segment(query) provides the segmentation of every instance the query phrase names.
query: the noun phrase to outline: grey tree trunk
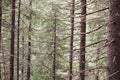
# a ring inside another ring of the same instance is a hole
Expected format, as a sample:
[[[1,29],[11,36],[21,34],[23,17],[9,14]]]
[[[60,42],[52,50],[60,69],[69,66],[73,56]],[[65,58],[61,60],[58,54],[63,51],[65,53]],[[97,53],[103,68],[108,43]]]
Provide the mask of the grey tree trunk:
[[[21,4],[21,0],[19,0],[18,15],[18,23],[17,36],[17,80],[19,80],[19,41],[20,37],[19,39],[20,35],[20,18],[21,10],[20,12]]]
[[[10,50],[10,80],[14,80],[14,46],[15,40],[14,42],[15,38],[15,0],[11,0],[12,5],[11,9],[12,7],[11,12],[11,37]]]
[[[107,80],[120,80],[120,0],[110,0],[109,3],[110,1],[109,10],[110,14],[109,17],[110,15],[109,19],[108,34],[108,44],[109,42],[108,46],[107,61]]]
[[[85,70],[84,72],[85,68],[85,53],[86,39],[86,34],[81,34],[80,37],[80,54],[79,67],[79,79],[77,80],[85,80]],[[81,19],[80,25],[81,29],[80,27],[80,33],[86,33],[86,0],[81,0],[81,16],[83,16],[79,19]]]
[[[22,50],[22,60],[23,62],[22,62],[21,75],[21,80],[24,80],[25,79],[24,75],[24,59],[25,55],[24,57],[25,44],[24,32],[24,28],[23,27],[22,38],[22,47],[23,45]]]
[[[31,63],[31,34],[32,30],[31,25],[32,27],[32,14],[30,10],[30,17],[29,24],[29,28],[28,41],[29,39],[28,46],[28,51],[27,62],[28,60],[27,64],[28,62],[27,69],[27,80],[30,80],[31,75],[30,77],[31,71],[30,65]],[[32,0],[30,0],[30,4],[29,5],[31,9],[32,7]]]
[[[2,36],[1,32],[2,24],[2,0],[0,0],[0,55],[2,52]],[[2,76],[1,67],[1,61],[0,63],[0,80],[2,80]]]
[[[72,80],[73,74],[73,70],[72,72],[73,68],[73,44],[74,40],[73,42],[74,38],[74,18],[75,10],[74,12],[75,6],[75,0],[72,0],[71,3],[71,9],[70,13],[71,19],[71,31],[70,44],[70,54],[69,59],[70,57],[69,62],[70,60],[69,65],[69,80]]]
[[[57,23],[56,19],[57,15],[55,9],[54,11],[54,21],[53,26],[54,24],[53,28],[54,32],[54,41],[53,45],[54,43],[53,50],[54,48],[53,53],[53,80],[56,80],[56,51],[57,47],[56,42],[56,25],[57,27],[56,23]]]

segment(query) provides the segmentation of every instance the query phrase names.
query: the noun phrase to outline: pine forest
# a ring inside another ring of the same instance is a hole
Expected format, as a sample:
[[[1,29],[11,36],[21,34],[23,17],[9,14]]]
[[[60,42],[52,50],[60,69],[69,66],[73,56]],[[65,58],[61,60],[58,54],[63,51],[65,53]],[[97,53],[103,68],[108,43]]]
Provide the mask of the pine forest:
[[[0,80],[120,80],[120,0],[0,0]]]

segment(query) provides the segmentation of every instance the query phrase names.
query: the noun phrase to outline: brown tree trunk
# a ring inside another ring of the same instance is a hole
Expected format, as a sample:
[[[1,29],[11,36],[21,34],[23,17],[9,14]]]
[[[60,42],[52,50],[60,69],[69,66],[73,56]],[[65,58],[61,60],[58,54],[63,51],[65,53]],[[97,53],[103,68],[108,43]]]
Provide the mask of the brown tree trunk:
[[[21,0],[19,0],[18,15],[18,23],[17,36],[17,80],[19,80],[19,42],[20,30],[19,32],[20,26],[20,16],[21,10],[20,12],[21,4]]]
[[[0,63],[0,80],[2,80],[2,72],[1,65],[1,61]]]
[[[11,1],[12,5],[11,18],[11,37],[10,50],[10,80],[14,80],[14,47],[15,33],[15,0],[13,0]]]
[[[56,11],[54,11],[55,15],[54,13],[54,26],[53,24],[54,28],[53,26],[54,34],[54,47],[53,50],[54,48],[53,53],[53,80],[56,80],[56,47],[57,49],[56,42]]]
[[[79,79],[77,80],[85,80],[85,70],[84,72],[85,68],[85,53],[86,39],[86,34],[81,34],[80,37],[80,56],[79,69]],[[85,17],[86,13],[86,0],[81,0],[81,15],[84,16],[79,19],[81,19],[80,26],[81,26],[80,33],[86,33],[86,15]]]
[[[24,36],[24,28],[23,28],[22,41],[22,47],[23,45],[22,50],[22,63],[21,76],[21,80],[24,80],[24,49],[25,51],[24,46],[25,46],[24,39],[25,41]]]
[[[1,38],[2,33],[1,35],[2,22],[2,0],[0,0],[0,54],[1,52],[2,41],[1,43],[2,39],[1,41],[2,36]]]
[[[31,25],[32,21],[32,14],[30,10],[30,18],[29,22],[30,20],[29,24],[29,28],[28,41],[29,39],[28,46],[28,54],[27,59],[28,63],[27,68],[27,80],[30,80],[30,76],[31,72],[30,68],[31,60],[31,35],[32,27],[31,29],[32,23]],[[30,0],[30,3],[29,5],[32,9],[32,0]]]
[[[110,15],[109,19],[108,34],[108,44],[109,42],[108,46],[107,61],[107,80],[120,80],[120,0],[111,0],[109,1],[110,3],[109,7],[110,6],[109,10],[110,14],[109,17]]]
[[[2,22],[2,0],[0,0],[0,55],[2,52],[2,47],[1,49],[2,45],[1,39],[2,37],[1,38],[2,33],[1,35]],[[1,67],[1,61],[0,63],[0,80],[2,80],[2,76]]]
[[[73,44],[74,40],[73,42],[74,38],[74,16],[75,10],[74,12],[75,6],[75,0],[72,0],[71,3],[71,9],[70,13],[71,19],[71,35],[70,39],[71,37],[70,42],[70,51],[69,62],[70,60],[69,65],[69,80],[72,80],[73,73],[72,68],[73,70]]]
[[[1,32],[2,24],[2,0],[0,0],[0,54],[2,53],[2,37],[1,36],[2,36]],[[1,67],[1,61],[0,64],[0,80],[2,80]]]

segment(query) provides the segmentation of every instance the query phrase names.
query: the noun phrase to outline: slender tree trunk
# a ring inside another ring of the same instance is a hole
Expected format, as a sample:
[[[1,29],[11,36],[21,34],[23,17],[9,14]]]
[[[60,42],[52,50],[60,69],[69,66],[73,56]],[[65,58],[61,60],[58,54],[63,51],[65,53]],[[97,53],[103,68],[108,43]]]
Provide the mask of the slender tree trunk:
[[[0,0],[0,50],[0,54],[2,54],[2,37],[1,36],[2,36],[1,32],[2,24],[2,0]],[[2,80],[1,67],[1,61],[0,64],[0,80]]]
[[[109,16],[110,16],[109,20],[108,33],[108,44],[109,42],[108,47],[107,62],[107,67],[108,65],[107,72],[107,80],[120,80],[120,0],[111,0],[109,1],[110,3],[109,7],[110,6],[109,10],[110,14]]]
[[[53,12],[55,12],[54,17],[54,29],[53,27],[54,33],[54,46],[53,59],[53,80],[56,80],[56,47],[57,49],[56,42],[56,11]]]
[[[29,39],[28,46],[28,55],[27,59],[28,63],[27,68],[27,80],[30,80],[30,75],[31,71],[30,70],[31,58],[31,35],[32,27],[31,29],[32,23],[31,25],[32,18],[32,14],[30,10],[30,19],[29,26],[29,30],[28,41]],[[32,0],[30,0],[30,5],[29,5],[32,9]]]
[[[70,58],[69,62],[70,60],[69,65],[69,80],[72,80],[73,73],[72,68],[73,70],[73,44],[74,40],[73,42],[74,36],[74,12],[75,4],[75,0],[72,0],[71,3],[71,9],[70,13],[71,19],[71,35],[70,39],[71,37],[70,42]]]
[[[15,0],[13,0],[11,1],[12,5],[11,18],[11,38],[10,51],[10,80],[14,80],[14,47],[15,33]]]
[[[86,39],[86,34],[81,34],[80,37],[80,56],[79,69],[79,74],[80,72],[79,76],[79,80],[85,80],[85,72],[82,70],[85,70],[85,53]],[[80,33],[86,33],[86,15],[85,17],[86,13],[86,0],[81,0],[81,15],[84,17],[81,18],[80,27],[81,25]]]
[[[22,41],[22,47],[23,45],[22,50],[22,67],[21,71],[22,77],[21,75],[21,80],[24,80],[24,49],[25,51],[24,47],[25,43],[24,45],[24,28],[23,28]]]
[[[1,61],[0,63],[0,80],[2,80],[2,72],[1,65]]]
[[[1,41],[2,37],[1,31],[2,25],[2,0],[0,0],[0,52],[1,54],[1,50],[2,42],[1,44],[2,39]]]
[[[17,35],[17,80],[19,80],[19,42],[20,30],[19,32],[20,26],[20,16],[21,10],[20,12],[21,4],[21,0],[19,0],[18,15],[18,28],[17,32],[18,30]]]

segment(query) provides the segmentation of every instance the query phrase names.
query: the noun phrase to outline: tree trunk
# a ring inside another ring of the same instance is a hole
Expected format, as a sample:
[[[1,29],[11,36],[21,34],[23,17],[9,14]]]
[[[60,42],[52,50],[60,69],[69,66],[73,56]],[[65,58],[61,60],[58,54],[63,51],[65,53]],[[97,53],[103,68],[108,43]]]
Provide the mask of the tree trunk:
[[[86,34],[81,34],[80,37],[80,56],[79,69],[79,80],[85,80],[85,70],[84,72],[85,68],[85,53],[86,39]],[[86,0],[81,0],[81,15],[84,17],[81,17],[81,18],[80,27],[81,25],[80,33],[86,33],[86,15],[85,17],[86,13]]]
[[[110,15],[109,19],[108,34],[108,44],[109,42],[108,46],[107,61],[107,80],[120,80],[120,0],[110,0],[110,5],[108,6],[110,6],[109,10],[110,14],[109,17]]]
[[[30,71],[31,58],[31,35],[32,27],[31,29],[32,23],[31,25],[32,21],[32,14],[30,10],[30,17],[29,28],[28,41],[29,39],[28,46],[28,55],[27,59],[28,63],[27,68],[27,80],[30,80],[30,76],[31,70]],[[30,4],[29,5],[31,9],[32,7],[32,0],[30,0]]]
[[[13,0],[11,1],[12,5],[11,18],[11,37],[10,50],[10,80],[14,80],[14,47],[15,33],[15,0]]]
[[[75,10],[74,12],[75,6],[75,0],[72,0],[71,3],[71,9],[70,13],[71,19],[71,35],[70,39],[71,37],[70,42],[70,55],[69,58],[70,58],[69,62],[70,60],[69,65],[69,80],[72,80],[73,73],[72,68],[73,70],[73,44],[74,40],[73,42],[74,36],[74,14]]]
[[[1,61],[0,63],[0,80],[2,80],[2,72],[1,65]]]
[[[19,80],[19,42],[20,30],[19,32],[20,26],[20,14],[21,10],[20,12],[21,4],[21,0],[19,0],[18,15],[18,28],[17,32],[18,30],[17,35],[17,80]]]
[[[24,80],[24,53],[25,47],[24,49],[25,43],[24,32],[24,28],[23,28],[22,41],[22,47],[23,45],[22,50],[22,63],[21,76],[21,80]]]
[[[1,35],[2,22],[2,0],[0,0],[0,54],[1,52],[1,47],[2,45],[1,40],[2,36],[1,38],[2,33]]]
[[[56,11],[54,11],[55,15],[54,13],[54,28],[53,26],[54,34],[54,47],[53,50],[54,48],[53,53],[53,80],[56,80],[56,47],[57,49],[56,42]]]
[[[2,36],[1,32],[2,24],[2,0],[0,0],[0,54],[2,54]],[[1,67],[1,61],[0,64],[0,80],[2,80]]]

